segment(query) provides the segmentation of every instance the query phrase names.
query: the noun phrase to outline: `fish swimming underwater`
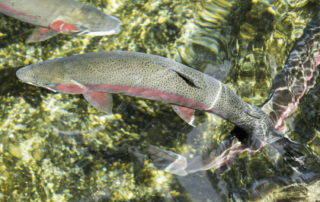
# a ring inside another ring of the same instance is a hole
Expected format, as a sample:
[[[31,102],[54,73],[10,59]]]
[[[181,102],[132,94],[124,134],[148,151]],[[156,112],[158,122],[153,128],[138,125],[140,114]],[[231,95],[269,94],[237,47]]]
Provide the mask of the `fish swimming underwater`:
[[[271,91],[269,96],[265,103],[261,106],[262,111],[269,115],[277,130],[283,132],[284,130],[284,119],[289,116],[292,111],[296,108],[302,96],[308,92],[314,85],[319,74],[317,68],[320,63],[320,53],[319,49],[320,39],[320,18],[309,23],[305,29],[303,34],[297,41],[291,51],[286,65],[283,71],[275,77]],[[250,149],[250,144],[244,144],[246,137],[243,137],[243,132],[236,127],[221,143],[204,153],[193,158],[186,158],[178,154],[153,146],[149,146],[149,152],[154,163],[157,167],[168,172],[179,175],[185,175],[199,171],[202,171],[214,168],[216,172],[223,173],[230,169],[236,154],[244,151],[255,152]],[[274,142],[272,146],[288,149],[285,144],[280,145]],[[301,152],[306,148],[301,147]]]
[[[86,36],[95,36],[110,35],[119,33],[121,21],[117,18],[113,16],[105,14],[104,12],[94,7],[75,0],[53,0],[55,1],[47,0],[0,0],[0,12],[17,19],[38,26],[26,40],[27,43],[30,43],[45,40],[59,33]]]
[[[196,70],[172,60],[164,57],[141,53],[117,51],[118,52],[104,52],[90,53],[42,62],[27,66],[18,70],[16,74],[20,81],[62,93],[83,94],[86,100],[99,110],[108,114],[112,114],[112,95],[109,93],[116,93],[162,101],[171,103],[178,115],[187,122],[192,125],[194,120],[194,109],[203,110],[207,112],[214,113],[234,123],[247,133],[252,134],[251,139],[251,150],[257,150],[264,144],[280,140],[289,145],[297,145],[282,133],[278,132],[274,127],[272,120],[258,107],[246,103],[224,84],[216,79]],[[298,149],[293,146],[289,148],[294,152]]]

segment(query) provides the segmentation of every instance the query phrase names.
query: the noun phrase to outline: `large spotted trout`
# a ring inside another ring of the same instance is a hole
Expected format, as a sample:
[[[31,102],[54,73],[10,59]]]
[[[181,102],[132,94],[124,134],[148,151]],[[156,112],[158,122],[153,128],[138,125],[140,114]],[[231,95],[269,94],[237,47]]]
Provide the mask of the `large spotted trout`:
[[[234,123],[248,134],[252,134],[252,149],[257,149],[266,143],[270,143],[280,139],[288,143],[295,144],[287,137],[275,129],[274,124],[267,114],[258,107],[247,104],[228,87],[220,81],[201,72],[167,58],[143,53],[118,51],[116,52],[102,52],[90,53],[42,62],[27,66],[17,71],[17,76],[20,81],[62,93],[79,94],[83,94],[86,100],[99,110],[108,114],[112,113],[112,97],[111,93],[115,93],[172,103],[174,109],[180,117],[190,124],[193,124],[195,109],[204,111],[216,114]]]
[[[297,41],[291,51],[286,64],[282,72],[275,77],[269,97],[261,107],[261,108],[271,119],[276,129],[283,132],[285,128],[284,121],[297,106],[301,97],[305,94],[314,86],[319,73],[317,68],[320,63],[320,17],[307,25],[302,36]],[[252,144],[248,139],[247,135],[237,127],[220,143],[203,154],[189,159],[175,153],[152,146],[149,147],[149,151],[152,155],[153,162],[159,168],[178,175],[187,175],[187,174],[214,168],[217,172],[222,173],[230,169],[236,154],[244,151],[255,152],[258,150],[252,150]],[[286,157],[296,158],[296,154],[290,154],[290,149],[295,146],[289,143],[281,144],[277,141],[270,144],[280,150],[287,150],[286,153],[281,152]],[[308,153],[305,147],[300,147],[300,153]],[[298,171],[302,169],[297,166],[291,166]]]
[[[113,16],[105,14],[104,12],[94,7],[75,0],[4,0],[0,0],[0,12],[17,19],[38,26],[26,40],[27,43],[42,41],[47,39],[59,33],[75,35],[81,35],[96,36],[116,34],[120,32],[119,26],[121,23],[119,19]]]

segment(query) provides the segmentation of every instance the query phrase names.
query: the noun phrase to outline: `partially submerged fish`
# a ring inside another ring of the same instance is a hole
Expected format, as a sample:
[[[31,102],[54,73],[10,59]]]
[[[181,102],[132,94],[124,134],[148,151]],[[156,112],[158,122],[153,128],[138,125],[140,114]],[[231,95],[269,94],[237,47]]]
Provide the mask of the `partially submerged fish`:
[[[29,43],[45,40],[59,33],[87,36],[95,36],[110,35],[119,33],[120,31],[119,27],[121,23],[119,19],[113,16],[105,14],[104,12],[94,7],[75,0],[0,0],[0,12],[17,19],[38,26],[27,39],[26,42]]]
[[[224,84],[212,77],[170,59],[158,56],[142,53],[117,51],[119,52],[104,52],[90,53],[42,62],[27,66],[17,71],[17,77],[22,81],[37,86],[46,88],[58,92],[76,94],[83,94],[86,100],[99,110],[108,114],[112,113],[112,95],[109,93],[118,93],[122,94],[167,102],[171,103],[174,109],[180,117],[190,124],[193,124],[194,118],[194,109],[197,109],[216,114],[234,123],[247,133],[252,135],[250,139],[251,150],[256,150],[265,144],[274,142],[280,139],[285,144],[296,144],[283,134],[277,131],[274,127],[272,120],[259,108],[246,103]],[[295,152],[298,148],[292,147],[292,152]]]

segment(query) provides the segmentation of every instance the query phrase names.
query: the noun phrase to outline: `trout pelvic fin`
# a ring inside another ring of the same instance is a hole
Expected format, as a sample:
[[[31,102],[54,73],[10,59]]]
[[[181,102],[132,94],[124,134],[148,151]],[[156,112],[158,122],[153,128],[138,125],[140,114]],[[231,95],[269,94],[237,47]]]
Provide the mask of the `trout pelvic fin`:
[[[195,127],[194,122],[195,118],[194,114],[195,110],[193,109],[188,108],[176,105],[172,105],[173,110],[185,121],[192,126]]]
[[[51,29],[44,27],[36,27],[32,33],[29,36],[26,40],[26,43],[33,43],[46,40],[47,39],[52,37],[57,34],[57,32]]]
[[[98,92],[86,92],[82,94],[86,100],[97,109],[109,115],[112,115],[113,99],[111,94],[110,93]]]

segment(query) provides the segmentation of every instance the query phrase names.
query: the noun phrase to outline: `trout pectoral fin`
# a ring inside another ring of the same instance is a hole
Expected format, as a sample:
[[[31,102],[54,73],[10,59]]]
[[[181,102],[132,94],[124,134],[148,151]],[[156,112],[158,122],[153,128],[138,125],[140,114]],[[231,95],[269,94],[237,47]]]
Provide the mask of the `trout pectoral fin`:
[[[79,28],[71,24],[65,22],[61,20],[57,20],[53,21],[53,22],[49,24],[50,28],[56,31],[56,32],[63,33],[79,32]]]
[[[43,41],[47,39],[52,37],[57,34],[57,32],[51,29],[44,27],[36,27],[29,37],[26,39],[26,43],[32,43],[40,41]]]
[[[86,100],[97,109],[109,115],[113,114],[112,113],[113,101],[112,95],[110,93],[98,92],[87,92],[83,93],[83,95]]]
[[[194,110],[189,108],[184,107],[176,105],[172,105],[172,107],[177,114],[185,121],[192,126],[196,126],[194,124],[195,115],[194,117]]]

